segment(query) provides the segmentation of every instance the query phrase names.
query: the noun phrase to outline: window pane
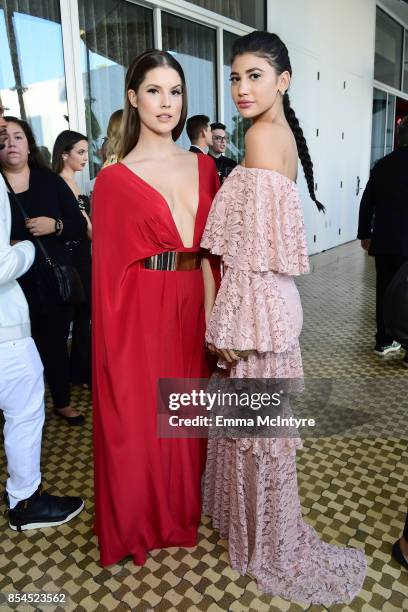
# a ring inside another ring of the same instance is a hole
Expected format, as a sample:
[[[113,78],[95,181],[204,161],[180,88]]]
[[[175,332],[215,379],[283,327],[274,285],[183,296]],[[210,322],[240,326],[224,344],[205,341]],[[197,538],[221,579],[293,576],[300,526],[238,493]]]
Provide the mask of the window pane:
[[[375,79],[398,89],[401,89],[401,70],[402,56],[403,34],[403,27],[396,22],[381,10],[377,8],[376,27],[375,56],[375,66],[374,73]]]
[[[49,162],[55,139],[59,132],[69,128],[67,108],[59,0],[32,1],[28,0],[0,0],[0,92],[4,106],[9,108],[5,114],[13,115],[28,121],[32,128],[38,145],[44,147],[43,152]]]
[[[230,83],[229,79],[231,70],[230,62],[232,54],[232,46],[234,41],[239,37],[224,30],[224,65],[223,69],[224,75],[224,119],[229,137],[228,150],[227,148],[226,155],[239,162],[244,155],[244,138],[245,132],[251,123],[250,120],[243,120],[232,101]]]
[[[265,0],[253,0],[250,2],[247,0],[189,0],[191,3],[252,27],[259,29],[265,29],[266,25],[266,4]]]
[[[216,31],[209,28],[166,13],[162,13],[162,28],[163,50],[169,51],[180,63],[185,73],[188,96],[188,116],[199,114],[207,115],[212,123],[217,118],[216,99]],[[184,131],[178,143],[185,148],[189,148],[190,142]]]
[[[124,99],[124,80],[127,68],[134,58],[147,49],[153,47],[153,34],[152,11],[129,2],[109,0],[78,0],[79,10],[81,45],[81,52],[88,136],[90,140],[90,170],[92,179],[102,165],[101,147],[111,113],[123,107]]]
[[[374,88],[373,109],[372,131],[371,152],[371,168],[376,161],[384,156],[385,142],[386,113],[387,99],[387,94]]]
[[[385,155],[393,151],[394,147],[394,136],[395,114],[395,104],[396,100],[394,95],[388,93],[387,108],[387,117],[386,134],[385,151]]]
[[[403,91],[408,94],[408,30],[406,30],[405,33],[405,40],[404,61],[404,65],[403,84]]]

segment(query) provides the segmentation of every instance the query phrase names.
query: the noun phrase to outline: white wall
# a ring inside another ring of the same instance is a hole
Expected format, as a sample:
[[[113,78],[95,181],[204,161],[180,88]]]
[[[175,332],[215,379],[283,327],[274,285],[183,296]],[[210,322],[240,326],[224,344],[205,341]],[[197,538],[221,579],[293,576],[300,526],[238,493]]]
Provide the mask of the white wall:
[[[288,47],[293,71],[291,90],[291,102],[301,123],[315,168],[316,196],[327,208],[325,216],[318,212],[308,194],[301,167],[298,181],[303,199],[309,253],[316,253],[356,238],[359,202],[369,174],[375,39],[376,0],[284,0],[268,0],[268,30],[277,33]],[[360,193],[356,195],[358,181],[360,185]]]

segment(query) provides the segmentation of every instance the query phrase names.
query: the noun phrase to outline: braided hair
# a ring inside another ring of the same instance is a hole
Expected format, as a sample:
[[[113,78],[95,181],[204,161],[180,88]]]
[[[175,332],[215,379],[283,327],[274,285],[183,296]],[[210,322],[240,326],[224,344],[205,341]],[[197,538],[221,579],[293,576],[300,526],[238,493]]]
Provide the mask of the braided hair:
[[[238,56],[246,53],[250,53],[266,60],[274,68],[278,75],[286,71],[292,76],[292,70],[287,48],[278,36],[269,32],[259,31],[254,31],[236,40],[233,45],[231,62]],[[289,96],[286,92],[283,96],[283,108],[286,119],[293,133],[296,142],[299,158],[301,162],[305,176],[310,196],[315,203],[319,211],[325,211],[324,206],[316,199],[314,184],[313,164],[311,160],[307,144],[298,120],[294,111],[290,104]]]

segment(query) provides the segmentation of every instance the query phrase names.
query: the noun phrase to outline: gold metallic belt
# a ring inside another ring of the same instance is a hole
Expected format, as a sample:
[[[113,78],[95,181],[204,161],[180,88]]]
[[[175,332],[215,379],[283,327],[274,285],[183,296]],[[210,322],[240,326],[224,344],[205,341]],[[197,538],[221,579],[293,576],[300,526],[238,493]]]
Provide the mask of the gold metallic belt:
[[[151,257],[144,259],[142,263],[144,268],[151,270],[170,271],[187,271],[199,269],[201,266],[201,253],[197,252],[180,252],[174,251],[172,252],[166,252],[151,256]]]

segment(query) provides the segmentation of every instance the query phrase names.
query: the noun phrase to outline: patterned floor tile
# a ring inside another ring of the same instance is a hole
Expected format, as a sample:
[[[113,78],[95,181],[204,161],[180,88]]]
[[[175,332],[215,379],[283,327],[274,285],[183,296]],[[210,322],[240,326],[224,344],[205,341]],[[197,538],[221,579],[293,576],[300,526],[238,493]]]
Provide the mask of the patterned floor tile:
[[[330,381],[333,390],[322,415],[322,431],[329,427],[327,436],[307,437],[298,458],[299,489],[305,518],[328,542],[365,547],[368,564],[367,576],[363,589],[350,605],[331,606],[330,612],[395,612],[408,609],[408,574],[390,559],[390,547],[400,534],[408,502],[408,453],[407,449],[408,371],[401,367],[402,352],[381,360],[373,354],[375,280],[373,262],[362,253],[358,243],[352,243],[311,258],[312,274],[296,280],[304,306],[304,329],[301,340],[306,380]],[[107,569],[99,567],[96,540],[92,533],[92,500],[91,397],[89,392],[76,388],[73,393],[74,405],[87,417],[84,428],[70,428],[51,414],[49,403],[43,443],[43,477],[47,487],[54,492],[80,494],[86,498],[86,508],[79,518],[59,528],[19,534],[8,529],[5,518],[0,517],[0,591],[66,592],[69,598],[66,607],[49,606],[42,608],[50,612],[55,610],[96,611],[215,612],[324,611],[324,606],[308,606],[262,595],[251,578],[234,572],[228,564],[227,544],[212,528],[208,517],[203,517],[197,548],[154,551],[144,567],[135,567],[129,559]],[[4,455],[0,454],[1,467],[5,473]],[[22,610],[42,610],[31,606],[23,606]]]

